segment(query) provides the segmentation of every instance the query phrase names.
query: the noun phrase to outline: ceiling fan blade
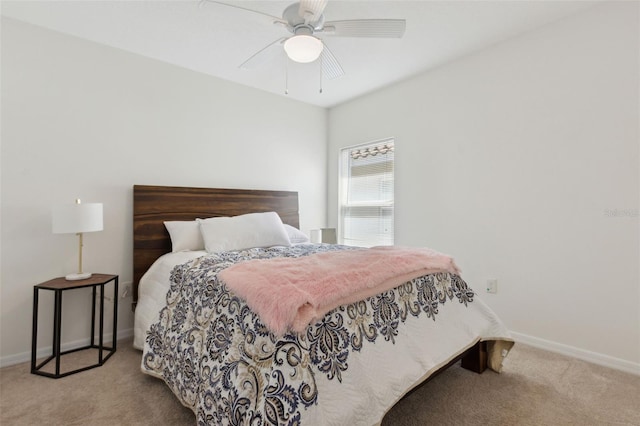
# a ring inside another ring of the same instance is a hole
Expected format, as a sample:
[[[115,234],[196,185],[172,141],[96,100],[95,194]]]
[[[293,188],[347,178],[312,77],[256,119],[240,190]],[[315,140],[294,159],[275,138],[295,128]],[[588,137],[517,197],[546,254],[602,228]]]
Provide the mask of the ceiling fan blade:
[[[345,74],[343,69],[339,63],[337,59],[330,50],[327,45],[323,43],[324,46],[321,58],[322,62],[322,69],[323,75],[332,80],[333,79],[340,77]]]
[[[300,0],[299,5],[298,13],[300,17],[304,19],[306,24],[313,24],[317,22],[320,18],[327,4],[327,0]]]
[[[269,59],[273,58],[283,51],[281,45],[288,37],[283,37],[276,40],[265,47],[253,55],[240,65],[239,68],[244,69],[254,69],[258,67]]]
[[[367,37],[390,38],[401,38],[404,34],[407,22],[403,19],[363,19],[359,20],[348,20],[325,22],[322,32],[327,35],[350,37]]]
[[[270,18],[275,23],[283,24],[288,25],[288,23],[280,17],[278,17],[259,11],[252,9],[247,8],[234,4],[213,0],[203,0],[204,2],[217,4],[242,10],[262,15]]]

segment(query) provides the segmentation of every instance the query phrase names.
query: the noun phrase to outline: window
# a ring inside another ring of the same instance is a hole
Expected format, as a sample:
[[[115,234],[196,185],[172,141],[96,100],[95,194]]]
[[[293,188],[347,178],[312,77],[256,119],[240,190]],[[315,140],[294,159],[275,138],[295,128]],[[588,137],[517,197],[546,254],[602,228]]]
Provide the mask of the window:
[[[339,226],[340,244],[368,247],[379,245],[393,245],[394,241],[394,139],[389,139],[346,148],[341,150],[340,163]]]

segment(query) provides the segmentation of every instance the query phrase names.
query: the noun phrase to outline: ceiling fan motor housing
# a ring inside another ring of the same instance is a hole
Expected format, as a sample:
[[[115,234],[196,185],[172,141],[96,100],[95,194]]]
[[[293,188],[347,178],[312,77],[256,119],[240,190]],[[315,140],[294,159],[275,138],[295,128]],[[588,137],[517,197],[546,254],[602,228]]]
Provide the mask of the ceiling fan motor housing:
[[[313,15],[310,11],[306,16],[300,16],[300,3],[293,3],[286,8],[283,12],[283,20],[287,21],[289,25],[289,31],[294,34],[309,35],[313,34],[314,30],[322,29],[324,22],[324,16],[322,13],[317,19],[313,20]],[[299,33],[299,28],[308,28],[311,33],[301,32]]]

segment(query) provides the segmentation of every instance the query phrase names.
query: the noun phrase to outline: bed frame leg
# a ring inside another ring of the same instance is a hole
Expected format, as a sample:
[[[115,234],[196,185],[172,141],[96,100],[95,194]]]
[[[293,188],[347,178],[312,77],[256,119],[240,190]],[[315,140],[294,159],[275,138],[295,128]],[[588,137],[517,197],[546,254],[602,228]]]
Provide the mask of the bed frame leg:
[[[487,368],[487,342],[483,341],[484,342],[479,342],[467,351],[462,357],[461,366],[466,369],[480,374]]]

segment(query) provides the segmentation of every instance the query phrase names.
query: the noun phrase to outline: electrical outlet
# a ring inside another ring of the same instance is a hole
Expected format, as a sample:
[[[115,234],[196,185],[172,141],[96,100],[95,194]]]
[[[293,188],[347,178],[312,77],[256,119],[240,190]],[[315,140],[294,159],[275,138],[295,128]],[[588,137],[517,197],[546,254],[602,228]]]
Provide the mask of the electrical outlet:
[[[124,283],[122,288],[121,299],[124,299],[132,296],[132,283],[130,282],[126,282],[128,283]]]
[[[486,292],[489,293],[496,294],[498,289],[498,283],[497,279],[490,279],[488,280],[487,281],[486,288]]]

